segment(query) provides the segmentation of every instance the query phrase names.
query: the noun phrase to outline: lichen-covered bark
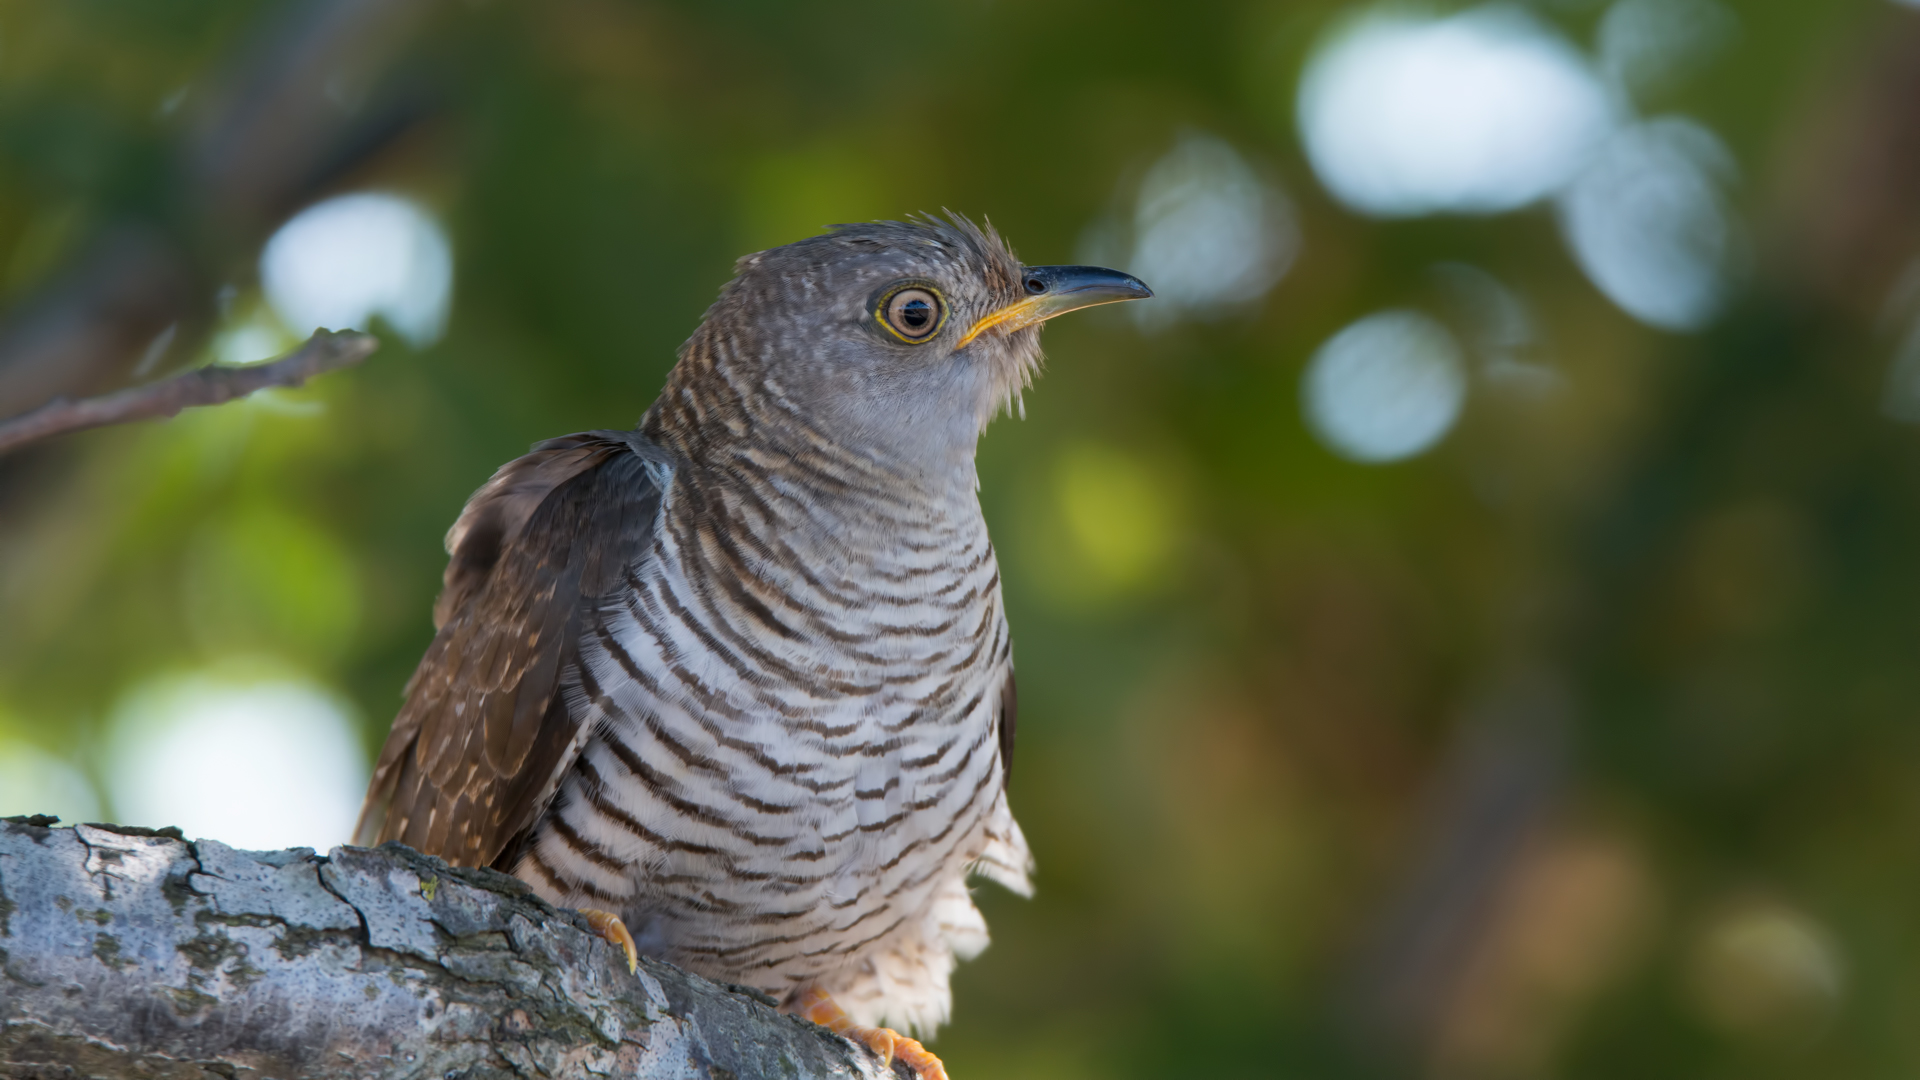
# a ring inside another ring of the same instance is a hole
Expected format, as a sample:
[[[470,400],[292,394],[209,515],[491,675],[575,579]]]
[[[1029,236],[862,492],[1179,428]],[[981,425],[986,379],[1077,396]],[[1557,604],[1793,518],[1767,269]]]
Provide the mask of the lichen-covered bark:
[[[637,975],[573,913],[553,909],[505,874],[454,868],[401,847],[251,852],[144,830],[99,826],[51,827],[16,818],[0,822],[0,1076],[141,1078],[149,1080],[219,1077],[435,1078],[552,1077],[794,1078],[888,1076],[869,1055],[818,1027],[774,1011],[763,997],[644,959]]]

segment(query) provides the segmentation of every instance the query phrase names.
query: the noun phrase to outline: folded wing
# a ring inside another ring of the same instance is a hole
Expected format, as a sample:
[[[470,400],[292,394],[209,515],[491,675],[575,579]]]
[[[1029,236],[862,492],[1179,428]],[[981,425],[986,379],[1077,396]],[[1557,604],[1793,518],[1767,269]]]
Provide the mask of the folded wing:
[[[438,632],[406,689],[406,698],[377,764],[355,836],[361,844],[397,840],[458,865],[479,866],[505,862],[517,840],[537,819],[582,745],[584,734],[561,689],[577,662],[580,631],[591,608],[621,584],[626,570],[648,555],[671,465],[666,455],[635,433],[600,431],[550,440],[503,467],[471,498],[446,539],[450,560],[434,615]]]

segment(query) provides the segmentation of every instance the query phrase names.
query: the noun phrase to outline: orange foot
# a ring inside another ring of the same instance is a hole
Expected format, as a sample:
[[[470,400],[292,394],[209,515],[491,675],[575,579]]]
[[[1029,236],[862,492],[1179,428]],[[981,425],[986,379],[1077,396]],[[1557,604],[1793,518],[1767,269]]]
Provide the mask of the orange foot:
[[[637,949],[634,939],[618,915],[604,910],[579,908],[579,912],[586,917],[590,929],[596,936],[623,949],[631,973],[637,970]]]
[[[855,1025],[842,1008],[823,990],[815,988],[806,991],[795,1002],[793,1012],[842,1036],[864,1044],[880,1058],[883,1067],[889,1067],[896,1057],[914,1069],[920,1080],[950,1080],[943,1063],[919,1042],[890,1029]]]

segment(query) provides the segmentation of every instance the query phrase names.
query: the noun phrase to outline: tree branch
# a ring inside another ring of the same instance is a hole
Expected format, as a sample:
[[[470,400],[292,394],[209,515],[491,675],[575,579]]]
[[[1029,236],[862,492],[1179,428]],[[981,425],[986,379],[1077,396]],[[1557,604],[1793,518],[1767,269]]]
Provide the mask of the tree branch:
[[[57,399],[12,419],[0,421],[0,455],[35,441],[78,430],[140,420],[172,417],[185,408],[221,404],[270,387],[293,387],[326,372],[360,363],[378,347],[377,338],[354,331],[330,332],[320,329],[296,352],[269,363],[243,367],[208,365],[168,379],[104,395],[73,401]]]
[[[631,975],[618,952],[591,934],[580,916],[545,905],[516,879],[487,870],[457,869],[399,846],[245,853],[207,839],[188,844],[177,833],[106,826],[46,827],[52,818],[0,819],[0,1075],[173,1078],[239,1077],[320,1078],[694,1077],[881,1078],[908,1075],[883,1071],[866,1052],[810,1023],[776,1012],[762,994],[712,983],[649,958]]]

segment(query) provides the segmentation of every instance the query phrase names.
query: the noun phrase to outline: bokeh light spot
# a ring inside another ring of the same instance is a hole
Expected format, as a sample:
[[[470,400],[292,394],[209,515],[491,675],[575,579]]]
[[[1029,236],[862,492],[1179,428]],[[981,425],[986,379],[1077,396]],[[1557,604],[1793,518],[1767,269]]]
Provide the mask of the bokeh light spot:
[[[1308,423],[1329,449],[1359,462],[1382,463],[1412,457],[1432,447],[1453,427],[1465,403],[1466,373],[1461,348],[1445,327],[1431,317],[1409,310],[1389,310],[1365,317],[1336,334],[1313,355],[1303,378],[1303,399]]]
[[[1066,524],[1077,551],[1088,561],[1091,571],[1117,587],[1137,585],[1162,563],[1172,548],[1173,530],[1164,495],[1157,490],[1153,478],[1126,454],[1098,444],[1079,444],[1062,453],[1056,464],[1056,488]]]
[[[1845,990],[1845,972],[1832,934],[1805,914],[1770,901],[1749,901],[1724,910],[1704,927],[1694,945],[1691,975],[1696,1004],[1711,1021],[1729,1033],[1765,1041],[1799,1041],[1816,1035],[1828,1025]]]
[[[1500,279],[1479,267],[1464,263],[1450,262],[1436,265],[1430,272],[1459,318],[1470,346],[1485,359],[1510,358],[1534,349],[1538,336],[1534,316],[1525,301]]]
[[[1336,197],[1358,211],[1383,217],[1410,216],[1442,211],[1488,213],[1515,209],[1551,194],[1581,167],[1615,124],[1616,105],[1583,56],[1563,39],[1520,9],[1496,4],[1442,19],[1388,11],[1364,15],[1320,47],[1306,68],[1298,98],[1298,122],[1313,169]]]
[[[1883,392],[1881,407],[1886,415],[1902,423],[1920,424],[1920,259],[1908,265],[1891,290],[1882,323],[1898,330],[1899,339],[1895,345]]]
[[[1642,100],[1674,87],[1689,71],[1700,66],[1728,44],[1739,31],[1739,20],[1730,10],[1713,0],[1617,0],[1602,17],[1597,36],[1601,70],[1617,84]]]
[[[82,773],[71,764],[31,744],[0,740],[0,816],[28,814],[52,814],[69,823],[101,820],[100,803],[92,785]]]
[[[434,218],[413,201],[386,193],[358,193],[332,198],[307,208],[282,225],[264,247],[259,272],[268,299],[286,326],[302,338],[316,328],[368,330],[371,318],[379,316],[416,348],[431,344],[444,333],[452,291],[452,252],[444,230]]]
[[[1132,306],[1137,317],[1149,323],[1165,323],[1185,312],[1205,317],[1260,298],[1284,275],[1298,252],[1299,234],[1291,204],[1278,189],[1262,181],[1249,164],[1225,140],[1190,132],[1146,173],[1139,190],[1134,222],[1134,249],[1125,265],[1155,289],[1155,302]]]
[[[202,674],[165,680],[133,690],[115,709],[106,770],[114,813],[125,823],[154,827],[177,824],[189,837],[211,837],[242,848],[314,847],[322,850],[349,839],[367,777],[363,754],[346,708],[332,695],[309,682],[288,679],[235,681]]]
[[[1649,325],[1672,330],[1697,330],[1720,311],[1738,243],[1736,226],[1720,192],[1720,183],[1733,175],[1732,157],[1712,132],[1686,119],[1664,118],[1627,128],[1615,136],[1596,160],[1559,198],[1561,229],[1578,263],[1597,287],[1627,313]]]
[[[222,327],[213,338],[212,351],[217,362],[230,365],[244,365],[268,361],[285,353],[298,343],[269,311],[257,306],[245,318],[236,320]]]
[[[1479,267],[1451,261],[1437,265],[1431,271],[1453,316],[1449,323],[1457,328],[1469,354],[1477,361],[1479,378],[1486,386],[1512,400],[1538,404],[1552,399],[1569,388],[1564,374],[1537,359],[1542,350],[1534,314],[1525,300],[1503,282]]]
[[[1031,570],[1037,590],[1055,609],[1072,614],[1097,613],[1145,594],[1166,581],[1181,536],[1178,492],[1173,471],[1157,460],[1101,442],[1079,441],[1062,448],[1045,470],[1037,470],[1026,494],[1030,509],[1011,548],[1015,559]]]

